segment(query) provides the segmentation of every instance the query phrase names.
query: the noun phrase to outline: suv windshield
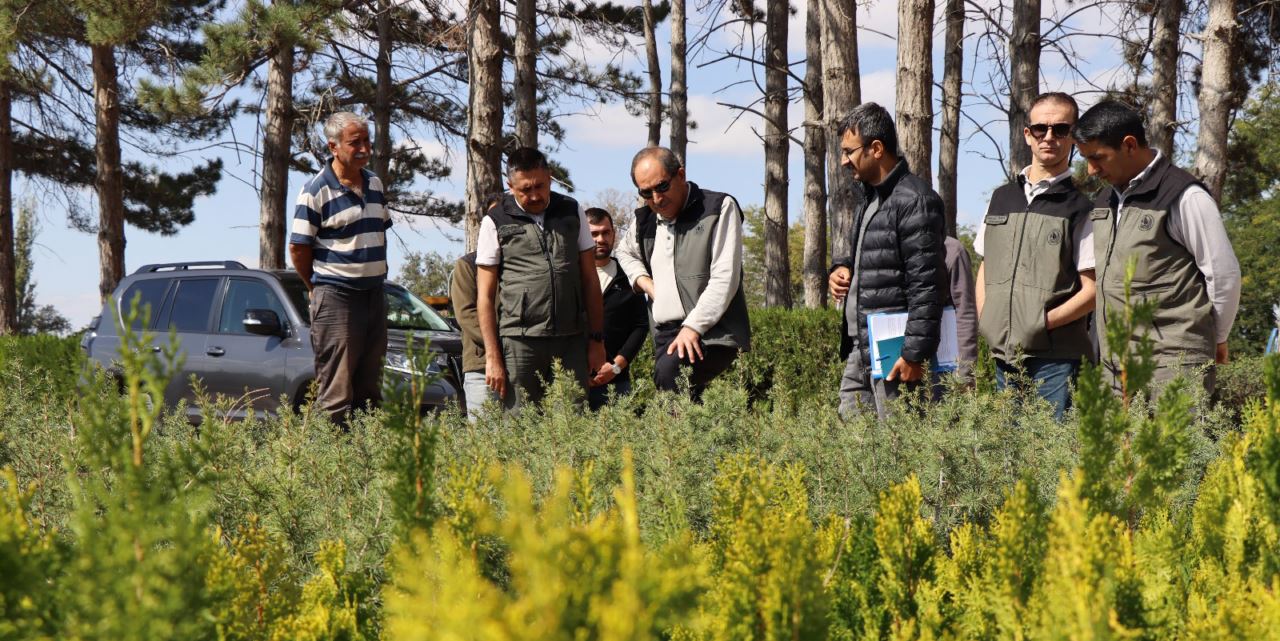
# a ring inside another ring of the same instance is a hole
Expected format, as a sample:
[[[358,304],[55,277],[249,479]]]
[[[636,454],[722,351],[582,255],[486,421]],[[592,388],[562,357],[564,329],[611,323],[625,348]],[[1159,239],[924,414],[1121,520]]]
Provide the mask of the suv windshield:
[[[451,325],[437,314],[433,308],[403,287],[388,283],[385,287],[387,306],[388,327],[392,329],[449,331],[453,329]]]

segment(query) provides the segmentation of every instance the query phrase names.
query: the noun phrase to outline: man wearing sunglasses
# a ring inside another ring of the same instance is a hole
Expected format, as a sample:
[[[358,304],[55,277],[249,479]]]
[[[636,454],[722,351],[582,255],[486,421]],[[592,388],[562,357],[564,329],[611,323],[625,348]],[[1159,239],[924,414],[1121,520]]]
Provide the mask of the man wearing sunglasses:
[[[614,254],[635,289],[648,295],[655,348],[654,376],[657,389],[676,391],[682,373],[687,372],[693,398],[697,400],[711,380],[730,367],[738,353],[750,348],[750,332],[746,301],[742,285],[742,214],[736,201],[731,195],[702,189],[686,179],[684,168],[670,149],[649,146],[635,155],[630,172],[644,203]]]
[[[1119,102],[1103,101],[1081,116],[1075,138],[1090,173],[1112,185],[1099,194],[1090,216],[1095,227],[1095,251],[1098,258],[1097,304],[1102,328],[1108,316],[1124,310],[1127,266],[1133,260],[1132,298],[1158,302],[1150,326],[1137,331],[1154,339],[1155,383],[1166,383],[1185,370],[1194,370],[1208,394],[1215,389],[1215,365],[1228,363],[1227,340],[1239,306],[1241,282],[1239,266],[1215,199],[1193,175],[1173,165],[1170,159],[1148,146],[1141,115]],[[1120,366],[1109,358],[1102,360],[1117,392],[1132,393],[1136,390],[1122,389]]]
[[[1094,252],[1089,199],[1078,190],[1071,177],[1072,133],[1079,109],[1072,96],[1057,92],[1040,95],[1033,101],[1023,138],[1031,151],[1032,161],[1013,181],[995,190],[975,242],[975,250],[983,259],[978,272],[976,293],[980,333],[986,338],[995,361],[997,386],[1002,389],[1014,379],[1030,380],[1061,421],[1070,403],[1070,384],[1075,379],[1082,359],[1094,356],[1088,316],[1094,307]]]

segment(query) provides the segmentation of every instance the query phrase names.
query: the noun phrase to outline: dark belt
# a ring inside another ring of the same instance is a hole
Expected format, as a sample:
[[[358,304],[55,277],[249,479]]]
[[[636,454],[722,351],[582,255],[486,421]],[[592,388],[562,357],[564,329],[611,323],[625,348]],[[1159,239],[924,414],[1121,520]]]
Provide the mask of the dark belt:
[[[670,321],[656,324],[655,329],[658,331],[666,331],[679,330],[683,325],[683,321]]]

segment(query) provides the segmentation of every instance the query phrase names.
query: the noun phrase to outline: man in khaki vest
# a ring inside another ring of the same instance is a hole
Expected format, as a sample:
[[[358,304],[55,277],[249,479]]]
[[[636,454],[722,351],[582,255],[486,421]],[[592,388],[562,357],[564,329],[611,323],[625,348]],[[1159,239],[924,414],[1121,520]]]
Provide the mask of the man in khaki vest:
[[[574,199],[552,191],[550,167],[545,155],[533,148],[519,148],[507,157],[508,194],[482,218],[477,240],[477,315],[484,344],[486,384],[503,399],[505,409],[514,410],[524,403],[540,403],[553,373],[555,359],[586,389],[589,379],[605,364],[602,301],[595,265],[592,241],[583,209]]]
[[[678,158],[670,149],[653,146],[640,150],[632,159],[631,178],[644,202],[614,255],[636,291],[645,293],[649,300],[649,317],[654,344],[654,380],[658,390],[678,391],[680,378],[687,374],[691,398],[698,400],[711,381],[731,367],[739,352],[750,350],[750,326],[742,280],[742,215],[736,199],[728,194],[704,189],[689,180]]]
[[[1092,357],[1093,347],[1087,322],[1095,304],[1093,231],[1089,216],[1092,202],[1077,189],[1071,177],[1072,130],[1079,114],[1075,100],[1065,93],[1047,93],[1034,99],[1023,135],[1033,160],[1013,181],[995,190],[975,242],[975,251],[984,257],[978,272],[976,293],[980,333],[986,338],[995,359],[997,386],[1003,390],[1011,376],[1024,376],[1033,382],[1039,395],[1052,406],[1059,421],[1070,404],[1070,384],[1075,378],[1082,359]]]
[[[1173,165],[1163,154],[1148,147],[1141,115],[1117,101],[1103,101],[1082,115],[1075,130],[1078,148],[1088,163],[1089,172],[1113,186],[1100,194],[1090,215],[1094,226],[1097,267],[1097,304],[1100,334],[1109,316],[1124,310],[1126,265],[1132,259],[1136,266],[1131,285],[1132,299],[1157,301],[1153,324],[1138,331],[1155,340],[1156,384],[1167,382],[1181,372],[1193,372],[1211,395],[1215,381],[1214,363],[1228,363],[1227,340],[1238,309],[1241,283],[1240,270],[1215,200],[1191,174]],[[1121,390],[1118,364],[1109,357],[1102,359],[1118,392],[1132,394],[1135,390]],[[1110,354],[1104,343],[1102,353]]]

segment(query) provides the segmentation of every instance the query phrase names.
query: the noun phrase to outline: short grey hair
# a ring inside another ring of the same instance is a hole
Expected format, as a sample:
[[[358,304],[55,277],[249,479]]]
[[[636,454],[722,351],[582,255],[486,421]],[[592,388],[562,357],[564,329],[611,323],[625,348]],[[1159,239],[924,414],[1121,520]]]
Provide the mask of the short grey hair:
[[[658,161],[668,177],[673,177],[682,166],[678,156],[669,148],[657,146],[649,146],[638,152],[633,158],[631,166],[631,178],[635,184],[635,172],[638,165],[644,160],[652,158]]]
[[[323,130],[327,141],[332,142],[337,142],[342,132],[349,126],[353,124],[357,124],[363,126],[367,131],[369,127],[367,118],[353,112],[345,111],[334,113],[327,118]]]

